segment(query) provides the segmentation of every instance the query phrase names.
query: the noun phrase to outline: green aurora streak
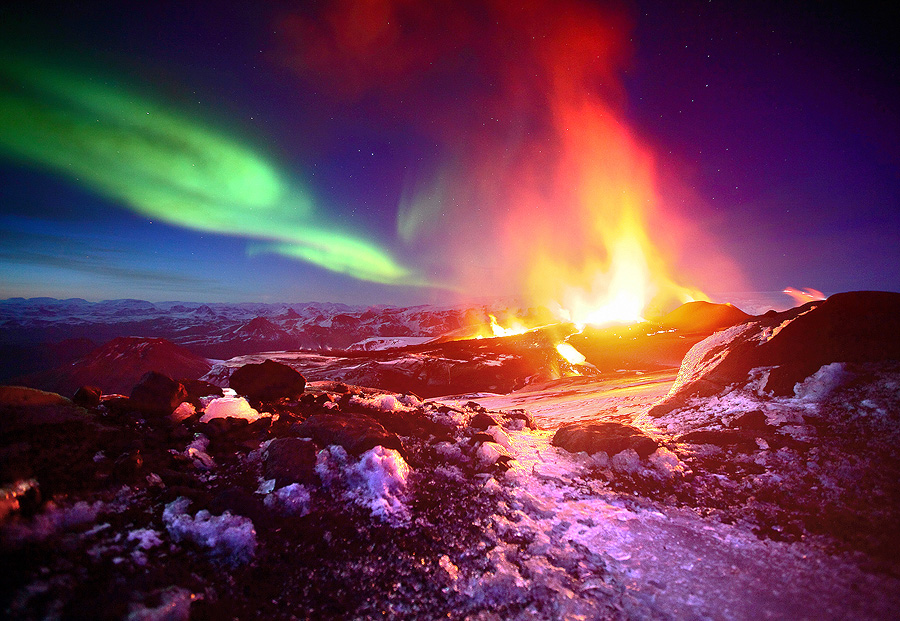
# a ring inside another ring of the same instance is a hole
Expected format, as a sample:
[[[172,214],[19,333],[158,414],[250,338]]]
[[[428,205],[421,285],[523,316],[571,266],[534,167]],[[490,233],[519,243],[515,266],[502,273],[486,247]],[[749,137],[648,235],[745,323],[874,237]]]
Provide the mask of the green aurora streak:
[[[288,186],[276,168],[253,150],[150,99],[97,80],[45,66],[0,57],[0,149],[10,157],[54,170],[103,195],[126,205],[138,213],[186,228],[253,239],[248,254],[275,253],[364,280],[387,284],[425,285],[425,280],[398,263],[384,248],[335,227],[312,225],[314,205],[307,193]]]

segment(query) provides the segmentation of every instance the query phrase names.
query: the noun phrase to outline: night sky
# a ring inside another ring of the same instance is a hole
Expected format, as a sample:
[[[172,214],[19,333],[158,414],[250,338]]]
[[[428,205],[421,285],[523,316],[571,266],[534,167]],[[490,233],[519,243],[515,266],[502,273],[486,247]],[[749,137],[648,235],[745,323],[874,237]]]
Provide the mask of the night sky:
[[[526,295],[542,301],[563,295],[555,277],[581,283],[611,256],[615,231],[639,221],[638,243],[654,249],[650,263],[664,266],[666,279],[724,300],[730,292],[774,292],[791,285],[833,292],[862,289],[900,290],[900,144],[898,56],[889,20],[865,4],[695,2],[602,4],[586,2],[375,2],[151,2],[18,3],[0,9],[0,298],[37,296],[207,301],[339,301],[364,304],[449,303],[466,296]]]

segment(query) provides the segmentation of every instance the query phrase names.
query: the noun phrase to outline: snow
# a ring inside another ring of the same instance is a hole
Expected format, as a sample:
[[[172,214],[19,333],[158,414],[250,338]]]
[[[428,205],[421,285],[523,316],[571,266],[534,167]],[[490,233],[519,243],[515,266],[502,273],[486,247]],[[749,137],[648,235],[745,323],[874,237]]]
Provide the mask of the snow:
[[[165,506],[163,513],[163,521],[169,534],[175,542],[190,541],[208,549],[211,557],[231,565],[246,563],[254,557],[257,541],[253,522],[247,517],[233,515],[227,511],[219,516],[212,516],[208,510],[201,510],[193,517],[186,511],[191,501],[183,496]]]
[[[728,353],[727,345],[749,333],[759,329],[758,323],[750,322],[716,332],[693,346],[684,357],[674,384],[669,391],[672,396],[683,387],[701,376],[710,372],[719,365]]]
[[[215,465],[213,458],[207,453],[210,441],[204,434],[197,433],[191,443],[185,448],[184,455],[192,460],[193,465],[197,468],[203,470],[211,470]]]
[[[373,337],[367,338],[350,345],[347,349],[353,351],[377,351],[395,348],[407,347],[425,343],[435,339],[431,336],[422,337],[418,336],[399,336],[397,337]]]
[[[264,499],[264,503],[267,507],[280,510],[285,513],[298,517],[301,517],[310,513],[312,501],[310,491],[304,486],[298,483],[291,484],[274,491],[274,479],[270,481],[272,485]]]
[[[266,413],[260,413],[250,406],[249,402],[244,397],[227,396],[214,399],[207,404],[203,415],[199,421],[204,423],[216,418],[240,418],[252,421],[271,415]]]
[[[142,550],[148,550],[161,545],[163,543],[160,537],[160,533],[154,529],[148,528],[144,528],[134,530],[128,533],[127,541],[137,541],[137,547]]]
[[[8,523],[2,524],[2,530],[0,534],[7,542],[19,545],[30,542],[43,542],[62,533],[70,531],[76,531],[95,521],[98,515],[107,507],[100,501],[90,503],[86,501],[80,501],[68,506],[58,505],[51,500],[47,502],[43,511],[29,520],[13,520]]]
[[[408,521],[409,511],[405,504],[410,468],[401,455],[395,450],[377,446],[361,455],[358,461],[352,462],[346,451],[341,446],[333,445],[318,452],[316,470],[325,486],[342,489],[344,499],[369,510],[372,517],[378,518],[390,525],[399,526]]]
[[[411,395],[405,395],[399,396],[392,394],[381,394],[376,396],[367,397],[355,395],[351,398],[351,403],[355,405],[365,407],[386,413],[393,412],[409,412],[421,406],[421,402],[415,397]]]
[[[550,445],[551,432],[525,431],[510,434],[515,460],[501,482],[509,497],[499,502],[493,525],[501,543],[488,554],[489,571],[460,585],[461,592],[477,601],[513,601],[524,598],[524,592],[546,589],[568,616],[577,614],[593,618],[604,616],[590,589],[602,594],[615,582],[626,587],[625,615],[646,618],[711,618],[734,619],[819,617],[888,617],[892,605],[882,597],[885,590],[900,585],[897,580],[865,573],[849,559],[827,555],[809,546],[760,540],[746,528],[705,519],[691,511],[662,505],[646,499],[633,499],[610,490],[588,475],[596,465],[584,455],[574,455]],[[647,462],[655,470],[677,474],[685,467],[672,452],[661,448]],[[611,458],[613,468],[633,471],[645,467],[630,449]],[[573,586],[559,568],[569,563],[579,564],[582,574],[580,582]]]
[[[838,387],[849,379],[846,363],[835,362],[830,364],[823,365],[818,371],[794,387],[794,392],[797,399],[807,402],[821,402]]]

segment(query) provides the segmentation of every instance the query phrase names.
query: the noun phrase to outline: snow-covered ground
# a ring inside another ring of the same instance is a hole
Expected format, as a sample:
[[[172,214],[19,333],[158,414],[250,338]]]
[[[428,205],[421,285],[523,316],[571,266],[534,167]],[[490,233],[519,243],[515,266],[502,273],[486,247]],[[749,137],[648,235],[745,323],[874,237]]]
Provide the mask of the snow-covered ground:
[[[606,455],[573,454],[550,444],[556,426],[578,420],[632,421],[667,393],[675,375],[660,373],[649,376],[580,381],[566,380],[568,391],[557,383],[508,395],[474,396],[478,403],[493,410],[525,406],[544,430],[510,431],[507,452],[514,460],[499,484],[510,496],[503,502],[516,508],[511,515],[495,516],[499,529],[516,529],[520,538],[534,542],[529,547],[552,546],[558,555],[564,547],[582,546],[603,557],[607,569],[626,590],[625,614],[640,618],[707,619],[893,619],[900,607],[900,582],[893,576],[866,572],[854,555],[833,555],[805,542],[781,542],[759,538],[748,525],[726,524],[684,507],[673,506],[662,499],[615,491],[596,474],[605,470],[614,475],[666,479],[677,456],[668,465],[631,459],[610,460]],[[465,396],[442,401],[455,407],[468,400]],[[531,588],[537,588],[540,578],[530,577]],[[654,423],[644,420],[645,428],[654,429]],[[507,550],[507,556],[523,556]]]

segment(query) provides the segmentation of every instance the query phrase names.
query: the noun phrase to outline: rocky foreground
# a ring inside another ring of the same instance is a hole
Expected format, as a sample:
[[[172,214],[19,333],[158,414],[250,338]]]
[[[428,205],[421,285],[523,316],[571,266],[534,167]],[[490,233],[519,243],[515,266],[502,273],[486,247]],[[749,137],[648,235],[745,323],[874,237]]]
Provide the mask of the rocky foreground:
[[[125,398],[82,389],[71,399],[25,388],[0,386],[0,542],[3,568],[2,605],[9,618],[474,618],[583,619],[632,618],[894,618],[900,607],[900,447],[900,371],[895,299],[853,294],[740,324],[709,337],[691,349],[678,375],[612,398],[609,378],[585,379],[579,390],[605,404],[588,416],[589,398],[563,405],[563,383],[550,383],[528,394],[537,416],[515,406],[518,395],[472,395],[423,401],[416,396],[333,382],[308,383],[295,370],[271,361],[235,369],[228,389],[149,373]],[[672,388],[661,401],[659,387],[667,380]]]

